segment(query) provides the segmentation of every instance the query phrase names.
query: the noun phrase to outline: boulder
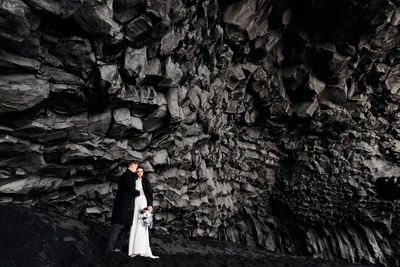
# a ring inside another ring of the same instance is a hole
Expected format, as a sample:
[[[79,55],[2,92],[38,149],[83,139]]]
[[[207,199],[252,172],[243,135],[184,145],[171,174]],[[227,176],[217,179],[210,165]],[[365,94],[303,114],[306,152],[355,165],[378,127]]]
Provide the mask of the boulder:
[[[128,75],[134,77],[144,78],[145,76],[144,72],[147,66],[147,60],[146,47],[145,47],[138,49],[134,49],[130,47],[128,47],[125,52],[124,67]]]
[[[34,31],[36,32],[32,32],[21,41],[20,42],[11,40],[3,39],[1,43],[0,42],[0,47],[10,53],[34,60],[45,59],[48,54],[48,49],[44,47],[41,39],[42,37],[42,33],[38,31]]]
[[[16,173],[16,175],[24,175],[28,173],[32,174],[44,167],[46,163],[45,163],[43,155],[43,149],[40,145],[34,144],[22,139],[17,138],[7,135],[0,138],[0,146],[3,152],[0,158],[0,165],[2,168],[6,168]],[[21,164],[22,161],[25,164]]]
[[[60,1],[40,0],[26,0],[26,4],[27,3],[34,9],[48,13],[53,14],[51,15],[61,16],[62,18],[66,18],[73,14],[76,10],[82,6],[83,2],[83,0],[64,0]]]
[[[121,90],[124,90],[124,85],[121,77],[118,70],[118,66],[113,64],[114,65],[103,65],[99,67],[100,75],[105,87],[108,87],[108,93],[114,95],[119,94]]]
[[[162,55],[170,55],[172,51],[176,49],[180,41],[182,41],[183,34],[175,29],[176,28],[172,28],[172,30],[167,33],[161,40],[161,44],[160,53]]]
[[[128,23],[125,28],[125,39],[126,39],[132,42],[138,43],[146,41],[150,36],[152,28],[152,23],[150,19],[145,15],[141,15]]]
[[[153,155],[151,163],[154,165],[158,165],[167,164],[168,162],[168,154],[167,150],[163,149],[164,150],[160,150],[153,153]]]
[[[72,37],[66,38],[61,40],[56,46],[53,51],[54,55],[60,59],[63,63],[65,65],[69,67],[80,69],[88,69],[93,66],[95,61],[95,57],[92,51],[92,47],[90,41],[86,39],[79,37]]]
[[[145,7],[144,6],[145,0],[113,0],[113,16],[114,20],[120,23],[126,23],[140,14],[143,13]]]
[[[180,68],[179,64],[173,62],[171,58],[172,57],[168,57],[165,63],[165,77],[164,81],[161,81],[160,84],[162,86],[173,87],[178,85],[183,75],[182,69]]]
[[[40,66],[40,62],[34,59],[28,58],[13,54],[3,50],[0,50],[0,69],[4,69],[8,71],[13,71],[24,69],[28,71],[33,71],[38,70]]]
[[[106,110],[105,112],[96,114],[91,114],[89,117],[88,125],[89,123],[88,131],[89,135],[93,136],[94,135],[105,137],[109,130],[110,130],[112,118],[111,110]]]
[[[11,40],[19,42],[23,41],[26,37],[30,34],[31,30],[36,30],[40,23],[40,17],[36,16],[23,1],[19,0],[3,0],[0,5],[0,37]]]
[[[168,24],[170,23],[170,20],[169,15],[172,1],[152,0],[146,0],[146,12],[151,14],[157,17],[163,21],[163,23]]]
[[[0,97],[2,100],[0,104],[0,113],[10,112],[15,111],[23,111],[27,109],[31,108],[39,104],[43,101],[49,96],[50,88],[49,83],[45,80],[37,76],[30,74],[15,74],[11,75],[0,75]]]
[[[167,102],[168,100],[168,110],[171,117],[171,121],[174,122],[182,121],[183,119],[179,102],[178,88],[175,87],[171,87],[168,91]]]
[[[251,22],[254,16],[255,16],[256,6],[255,2],[248,0],[246,1],[233,3],[226,8],[223,18],[224,22],[228,24],[233,25],[237,27],[242,30],[246,30]]]
[[[40,188],[40,181],[39,177],[29,177],[31,178],[26,178],[9,181],[2,181],[0,184],[0,193],[13,194],[23,194],[27,193],[32,190],[39,188]]]
[[[124,133],[125,133],[131,129],[141,131],[143,130],[143,123],[141,119],[141,118],[136,117],[132,116],[129,109],[125,108],[121,108],[113,111],[113,115],[114,121],[111,131],[112,134],[118,136],[124,135]]]
[[[168,114],[166,105],[163,105],[151,114],[147,116],[147,117],[143,119],[143,129],[146,131],[151,132],[161,128],[161,127],[167,123],[167,114]]]
[[[72,15],[77,24],[85,31],[90,34],[95,35],[103,35],[110,36],[118,40],[122,40],[123,36],[121,32],[121,26],[113,20],[112,1],[101,1],[93,2],[89,0],[83,0],[83,5]]]

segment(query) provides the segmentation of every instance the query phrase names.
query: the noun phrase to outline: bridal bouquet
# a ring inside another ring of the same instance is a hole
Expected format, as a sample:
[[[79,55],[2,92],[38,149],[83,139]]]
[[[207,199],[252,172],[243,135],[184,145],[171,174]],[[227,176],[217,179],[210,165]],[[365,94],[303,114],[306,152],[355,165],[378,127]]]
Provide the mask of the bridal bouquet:
[[[153,215],[151,211],[146,207],[139,211],[139,217],[138,215],[139,221],[140,221],[146,226],[150,228],[152,228],[153,224]]]

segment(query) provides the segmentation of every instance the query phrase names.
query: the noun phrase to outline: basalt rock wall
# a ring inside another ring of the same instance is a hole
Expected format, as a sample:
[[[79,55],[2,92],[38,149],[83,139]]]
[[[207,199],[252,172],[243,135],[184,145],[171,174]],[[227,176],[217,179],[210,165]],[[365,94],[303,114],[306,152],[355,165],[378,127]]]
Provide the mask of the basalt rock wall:
[[[368,1],[346,0],[258,1],[106,0],[97,1],[1,0],[0,8],[0,200],[49,209],[71,217],[102,223],[110,218],[118,178],[132,159],[142,163],[153,186],[156,212],[156,231],[189,238],[208,237],[254,245],[273,251],[354,262],[377,263],[394,266],[399,264],[400,247],[398,235],[400,202],[379,198],[374,183],[378,177],[398,175],[400,168],[400,64],[399,47],[400,2],[393,0]]]

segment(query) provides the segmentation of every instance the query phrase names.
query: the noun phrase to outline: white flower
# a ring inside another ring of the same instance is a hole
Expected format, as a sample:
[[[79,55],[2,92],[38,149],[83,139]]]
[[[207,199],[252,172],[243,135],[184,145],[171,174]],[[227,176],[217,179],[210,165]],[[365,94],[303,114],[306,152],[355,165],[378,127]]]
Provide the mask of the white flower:
[[[151,228],[152,228],[153,222],[153,216],[152,212],[151,212],[146,208],[140,210],[138,218],[140,222],[144,224],[144,226]]]

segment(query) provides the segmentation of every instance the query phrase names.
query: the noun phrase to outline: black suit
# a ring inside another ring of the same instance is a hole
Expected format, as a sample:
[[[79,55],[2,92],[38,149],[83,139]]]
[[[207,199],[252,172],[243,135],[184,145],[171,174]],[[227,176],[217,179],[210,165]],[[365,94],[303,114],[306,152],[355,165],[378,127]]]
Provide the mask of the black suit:
[[[133,215],[133,211],[131,208],[135,198],[140,195],[139,191],[135,190],[135,181],[137,178],[137,174],[132,172],[128,169],[122,176],[119,181],[118,188],[114,204],[111,222],[112,223],[132,224]]]

